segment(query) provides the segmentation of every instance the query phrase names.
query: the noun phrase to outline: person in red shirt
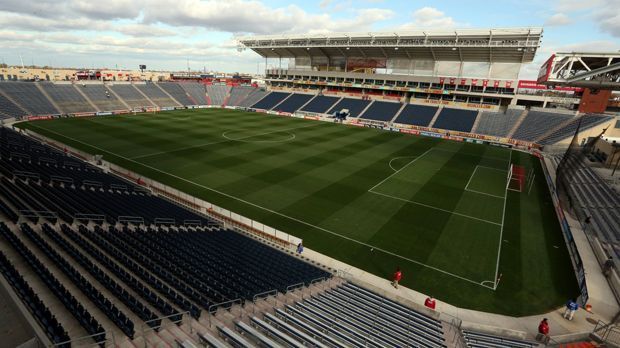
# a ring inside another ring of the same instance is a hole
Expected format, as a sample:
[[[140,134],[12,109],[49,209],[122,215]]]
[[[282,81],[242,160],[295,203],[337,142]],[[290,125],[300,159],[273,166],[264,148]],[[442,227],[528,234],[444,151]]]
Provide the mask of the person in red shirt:
[[[400,267],[397,267],[393,277],[392,285],[397,289],[398,289],[398,284],[402,277],[402,273],[400,269]]]
[[[425,300],[425,301],[424,305],[428,308],[435,310],[436,306],[436,302],[434,298],[431,296]]]
[[[540,339],[544,344],[548,344],[549,340],[550,340],[549,331],[549,326],[547,318],[544,318],[540,323],[538,327],[538,336]]]

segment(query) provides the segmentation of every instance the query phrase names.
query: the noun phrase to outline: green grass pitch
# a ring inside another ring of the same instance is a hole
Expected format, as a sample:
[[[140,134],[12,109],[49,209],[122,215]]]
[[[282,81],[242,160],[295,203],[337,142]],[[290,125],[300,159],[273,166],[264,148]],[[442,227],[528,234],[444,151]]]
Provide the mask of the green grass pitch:
[[[230,210],[301,238],[306,246],[382,277],[389,278],[397,265],[404,269],[402,284],[461,307],[513,315],[526,315],[544,312],[562,304],[567,298],[578,294],[575,278],[538,159],[528,154],[497,147],[437,139],[315,121],[220,109],[199,109],[150,114],[87,118],[70,118],[23,123],[19,125],[93,154],[101,154],[107,160]],[[535,171],[535,180],[529,194],[506,190],[507,173],[511,162]],[[497,274],[502,274],[501,283],[492,289]]]

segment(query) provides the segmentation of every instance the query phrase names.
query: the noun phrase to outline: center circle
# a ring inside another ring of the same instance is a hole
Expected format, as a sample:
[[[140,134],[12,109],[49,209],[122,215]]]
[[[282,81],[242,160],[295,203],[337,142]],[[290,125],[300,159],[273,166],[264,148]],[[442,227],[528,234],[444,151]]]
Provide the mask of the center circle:
[[[243,130],[229,130],[222,133],[222,137],[228,140],[241,142],[254,143],[275,143],[292,141],[296,136],[295,134],[288,131],[278,131],[258,133],[253,134],[250,132]]]

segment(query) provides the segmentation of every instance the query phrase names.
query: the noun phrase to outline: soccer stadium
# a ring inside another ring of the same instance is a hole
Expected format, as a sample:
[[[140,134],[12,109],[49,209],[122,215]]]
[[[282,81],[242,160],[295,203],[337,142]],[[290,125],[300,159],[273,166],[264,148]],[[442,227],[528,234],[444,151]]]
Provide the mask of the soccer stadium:
[[[236,49],[265,62],[258,74],[222,74],[134,71],[2,67],[0,73],[0,295],[3,311],[0,326],[3,347],[543,347],[619,347],[620,279],[616,261],[620,253],[620,183],[614,175],[620,161],[620,123],[617,94],[620,89],[620,52],[553,52],[544,63],[536,80],[521,79],[520,72],[539,57],[544,30],[539,27],[405,30],[389,32],[247,35],[236,37]],[[569,311],[572,302],[580,309],[575,313]]]

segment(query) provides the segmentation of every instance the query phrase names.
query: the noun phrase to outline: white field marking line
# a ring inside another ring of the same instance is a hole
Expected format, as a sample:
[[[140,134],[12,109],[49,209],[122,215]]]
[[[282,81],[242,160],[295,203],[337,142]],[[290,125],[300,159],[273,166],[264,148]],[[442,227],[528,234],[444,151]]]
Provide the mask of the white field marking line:
[[[265,135],[273,133],[282,132],[299,129],[313,127],[323,123],[318,123],[301,127],[288,128],[288,129],[277,130],[256,134],[255,134],[237,139],[232,139],[224,137],[226,139],[218,141],[200,144],[196,145],[188,146],[166,151],[162,151],[148,154],[131,157],[130,159],[140,159],[159,155],[164,154],[172,153],[186,150],[196,148],[222,143],[230,141],[241,141],[245,139],[257,136]],[[233,129],[229,131],[234,131]]]
[[[430,152],[433,148],[430,148],[422,154],[418,156],[411,161],[409,162],[401,168],[385,178],[380,182],[372,187],[367,191],[371,192],[375,188],[379,186],[389,179],[390,178],[404,169]]]
[[[98,147],[94,145],[88,144],[76,139],[42,127],[31,125],[32,127],[41,129],[73,141],[115,156],[161,173],[166,175],[227,197],[268,212],[316,229],[344,239],[379,251],[392,256],[405,260],[447,275],[487,288],[487,286],[482,285],[478,282],[449,272],[423,263],[403,256],[381,248],[337,233],[284,214],[242,199],[217,190],[164,171],[141,162],[119,155]]]
[[[505,196],[500,196],[487,193],[471,189],[468,188],[468,187],[476,172],[479,166],[480,167],[504,172],[504,170],[499,169],[495,168],[477,165],[476,166],[469,179],[464,190],[466,191],[484,195],[497,198],[504,199],[505,199]]]
[[[418,205],[437,210],[452,214],[470,219],[494,225],[501,226],[501,224],[496,222],[479,218],[464,214],[437,207],[429,205],[415,201],[406,199],[399,197],[375,191],[369,190],[369,192],[386,197],[393,199]]]
[[[238,139],[227,137],[227,133],[236,131],[234,130],[229,130],[224,132],[223,132],[221,136],[228,140],[235,141],[251,143],[279,143],[291,141],[295,139],[296,138],[296,134],[295,133],[285,132],[289,135],[286,139],[278,140],[259,140],[255,141],[247,140],[243,140],[244,138],[243,137]]]
[[[396,169],[392,166],[392,162],[395,160],[403,158],[414,158],[418,156],[399,156],[401,157],[396,157],[392,158],[389,162],[389,166],[392,170],[397,171],[397,169]]]
[[[495,284],[493,290],[496,290],[498,285],[497,281],[498,277],[500,259],[502,244],[503,236],[503,232],[505,216],[506,206],[508,191],[508,185],[507,183],[506,188],[504,202],[502,216],[502,221],[500,231],[500,236],[498,246],[498,250],[496,264],[496,268],[494,280]],[[510,166],[512,162],[512,148],[510,152],[508,164],[508,170],[510,170]]]

